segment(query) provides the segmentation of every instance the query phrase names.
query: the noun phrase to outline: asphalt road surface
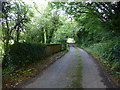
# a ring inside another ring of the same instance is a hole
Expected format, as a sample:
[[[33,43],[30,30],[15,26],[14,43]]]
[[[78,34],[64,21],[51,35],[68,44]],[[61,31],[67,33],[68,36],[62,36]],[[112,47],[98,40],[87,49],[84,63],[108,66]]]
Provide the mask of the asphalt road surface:
[[[95,63],[92,57],[85,51],[84,50],[77,47],[76,46],[74,47],[71,46],[69,52],[67,53],[62,57],[55,62],[51,65],[45,70],[44,69],[43,73],[36,77],[28,83],[21,88],[74,88],[76,87],[71,87],[72,81],[75,77],[74,78],[72,77],[76,72],[75,67],[80,59],[82,63],[82,80],[80,81],[82,85],[83,88],[107,88],[112,86],[110,84],[101,70],[99,70],[99,66]],[[81,55],[81,59],[77,57],[77,55]]]

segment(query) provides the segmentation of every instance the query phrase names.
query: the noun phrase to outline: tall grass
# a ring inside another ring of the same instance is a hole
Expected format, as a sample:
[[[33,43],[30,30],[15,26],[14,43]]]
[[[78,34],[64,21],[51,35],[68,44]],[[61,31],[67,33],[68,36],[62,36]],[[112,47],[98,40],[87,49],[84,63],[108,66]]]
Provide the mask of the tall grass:
[[[102,57],[101,61],[106,64],[108,64],[108,66],[109,66],[111,70],[118,71],[120,70],[120,43],[117,39],[113,38],[114,39],[103,42],[93,44],[86,48],[88,49],[92,52],[94,52],[94,54],[98,55],[101,59]]]

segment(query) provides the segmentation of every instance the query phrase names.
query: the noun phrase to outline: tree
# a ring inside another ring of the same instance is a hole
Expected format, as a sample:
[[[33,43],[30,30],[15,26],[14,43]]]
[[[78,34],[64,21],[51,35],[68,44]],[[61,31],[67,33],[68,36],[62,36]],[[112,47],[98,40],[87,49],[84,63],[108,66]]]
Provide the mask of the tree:
[[[58,29],[55,33],[55,35],[52,41],[54,43],[66,43],[67,39],[70,38],[75,38],[76,36],[76,34],[79,29],[78,23],[74,21],[73,21],[67,17],[62,17],[61,15],[60,20],[62,21],[63,25],[59,28]]]
[[[24,24],[28,22],[29,20],[28,16],[27,18],[28,7],[23,3],[25,2],[19,1],[13,1],[9,2],[2,2],[2,31],[3,35],[4,49],[4,61],[8,60],[8,63],[10,59],[9,58],[9,48],[10,40],[13,40],[17,42],[19,41],[20,31],[23,31],[24,29]],[[16,38],[17,39],[14,39],[14,35]]]
[[[34,42],[49,43],[51,43],[51,41],[54,36],[54,34],[57,30],[62,24],[59,18],[59,16],[57,10],[53,9],[51,9],[51,8],[48,4],[48,6],[43,13],[42,12],[40,16],[35,16],[33,19],[32,26],[30,23],[29,27],[29,31],[27,33],[27,38],[26,36],[27,41],[30,40],[28,41]]]
[[[53,2],[52,5],[54,8],[61,8],[67,12],[65,13],[67,13],[74,16],[74,17],[79,18],[83,13],[84,15],[84,13],[93,15],[100,19],[105,25],[106,23],[106,27],[110,29],[111,30],[113,30],[119,32],[120,26],[119,28],[120,24],[119,26],[120,20],[119,21],[120,15],[120,11],[119,13],[120,7],[120,2],[91,2],[93,3],[89,2],[65,2],[67,3],[59,2]]]

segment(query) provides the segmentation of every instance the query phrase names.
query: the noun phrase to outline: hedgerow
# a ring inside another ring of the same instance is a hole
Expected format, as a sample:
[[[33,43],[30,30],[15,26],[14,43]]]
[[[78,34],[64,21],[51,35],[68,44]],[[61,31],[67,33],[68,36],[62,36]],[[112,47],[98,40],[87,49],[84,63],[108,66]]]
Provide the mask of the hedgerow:
[[[36,61],[36,60],[40,60],[41,56],[42,58],[44,54],[44,52],[46,45],[35,43],[30,43],[25,42],[21,43],[16,43],[10,46],[9,49],[9,60],[4,60],[3,65],[3,69],[10,66],[18,68],[19,67],[25,66]]]
[[[118,37],[114,38],[110,40],[98,43],[92,44],[91,45],[86,48],[88,48],[93,52],[97,54],[100,58],[103,58],[101,59],[104,64],[108,64],[106,65],[109,66],[112,71],[118,71],[119,73],[120,67],[120,43],[116,38],[120,38]]]

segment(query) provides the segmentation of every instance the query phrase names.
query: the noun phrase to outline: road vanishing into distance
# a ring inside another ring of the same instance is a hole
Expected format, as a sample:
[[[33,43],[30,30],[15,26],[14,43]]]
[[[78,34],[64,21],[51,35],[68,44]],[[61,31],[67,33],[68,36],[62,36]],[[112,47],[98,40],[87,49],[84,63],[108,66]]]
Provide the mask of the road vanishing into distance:
[[[77,66],[80,61],[81,63],[82,68],[81,71],[81,80],[78,82],[81,84],[82,88],[111,88],[112,86],[109,82],[105,75],[98,65],[97,63],[96,65],[95,59],[85,51],[84,50],[77,47],[70,46],[70,48],[68,52],[63,56],[52,64],[39,75],[26,83],[22,88],[77,88],[72,86],[73,80],[77,79],[77,77],[75,77],[76,72],[79,72],[76,70],[76,66]]]

